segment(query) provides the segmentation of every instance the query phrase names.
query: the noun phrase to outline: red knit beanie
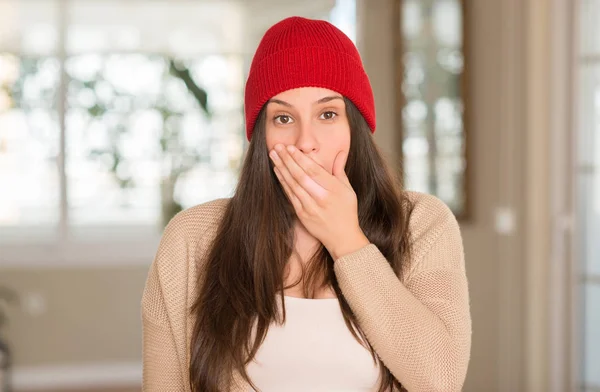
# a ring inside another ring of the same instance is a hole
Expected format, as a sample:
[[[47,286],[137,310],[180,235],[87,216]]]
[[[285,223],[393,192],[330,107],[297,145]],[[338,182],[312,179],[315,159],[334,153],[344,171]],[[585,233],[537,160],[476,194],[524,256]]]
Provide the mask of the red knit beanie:
[[[288,90],[301,87],[315,87],[326,88],[337,92],[351,100],[364,117],[373,133],[376,123],[374,101],[371,85],[363,67],[361,59],[356,47],[344,33],[327,21],[307,19],[300,17],[290,17],[279,22],[267,30],[261,41],[253,58],[245,90],[246,137],[250,140],[258,115],[264,104],[275,95]]]

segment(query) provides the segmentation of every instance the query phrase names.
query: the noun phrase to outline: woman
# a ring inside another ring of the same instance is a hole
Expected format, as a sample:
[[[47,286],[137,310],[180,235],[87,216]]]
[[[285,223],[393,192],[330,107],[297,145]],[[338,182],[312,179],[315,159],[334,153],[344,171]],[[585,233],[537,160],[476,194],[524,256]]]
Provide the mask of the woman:
[[[148,277],[142,300],[144,335],[144,391],[400,391],[460,391],[469,362],[471,326],[461,235],[453,213],[436,197],[402,190],[374,144],[375,114],[372,90],[355,46],[342,32],[327,22],[294,17],[279,22],[265,33],[252,62],[245,93],[246,133],[250,142],[235,194],[231,199],[219,199],[185,210],[172,219],[167,227]]]

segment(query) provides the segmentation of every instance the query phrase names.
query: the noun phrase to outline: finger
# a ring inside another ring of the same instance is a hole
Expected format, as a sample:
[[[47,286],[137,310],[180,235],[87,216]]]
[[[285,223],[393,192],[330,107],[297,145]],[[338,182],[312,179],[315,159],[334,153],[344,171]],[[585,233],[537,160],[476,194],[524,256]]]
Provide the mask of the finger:
[[[292,204],[297,213],[303,209],[302,203],[300,201],[294,194],[285,181],[278,168],[276,166],[274,169],[275,174],[279,181],[285,193]]]
[[[292,157],[294,162],[303,170],[306,175],[312,179],[322,187],[329,190],[334,184],[332,181],[332,175],[312,158],[291,145],[287,147],[287,153]]]
[[[279,159],[279,163],[275,163],[280,175],[284,180],[293,195],[299,199],[303,209],[306,211],[314,211],[315,201],[311,195],[300,185],[292,175],[288,169],[286,165],[281,162],[281,159]]]
[[[328,193],[328,189],[334,189],[333,177],[323,168],[311,158],[304,154],[293,146],[288,146],[287,149],[283,149],[279,154],[281,159],[296,182],[303,187],[305,191],[315,199],[320,200],[324,199]]]

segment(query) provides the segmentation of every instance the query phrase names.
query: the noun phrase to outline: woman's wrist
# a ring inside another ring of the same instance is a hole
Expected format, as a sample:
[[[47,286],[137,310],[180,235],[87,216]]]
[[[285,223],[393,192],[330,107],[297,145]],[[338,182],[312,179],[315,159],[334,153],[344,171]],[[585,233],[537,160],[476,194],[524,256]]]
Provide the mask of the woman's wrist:
[[[369,239],[361,232],[342,241],[329,249],[328,250],[334,261],[342,257],[355,252],[359,250],[370,243]]]

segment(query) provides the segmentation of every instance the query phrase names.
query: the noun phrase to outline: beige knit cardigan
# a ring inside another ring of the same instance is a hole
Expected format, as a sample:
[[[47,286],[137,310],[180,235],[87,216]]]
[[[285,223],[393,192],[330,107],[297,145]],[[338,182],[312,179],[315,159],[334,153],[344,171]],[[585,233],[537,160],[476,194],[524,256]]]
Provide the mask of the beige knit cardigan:
[[[465,269],[462,239],[457,221],[448,207],[434,196],[415,192],[406,192],[415,205],[410,220],[412,252],[410,259],[403,268],[402,279],[398,278],[385,258],[373,243],[335,261],[334,268],[341,290],[369,341],[382,361],[409,392],[442,391],[460,391],[464,382],[470,357],[471,329],[468,288]],[[190,391],[189,381],[190,339],[194,319],[187,312],[198,293],[195,285],[204,259],[229,199],[218,199],[188,209],[177,214],[166,227],[155,258],[149,270],[141,304],[143,327],[143,390],[166,392]],[[234,373],[237,386],[233,391],[249,391],[248,386]]]

